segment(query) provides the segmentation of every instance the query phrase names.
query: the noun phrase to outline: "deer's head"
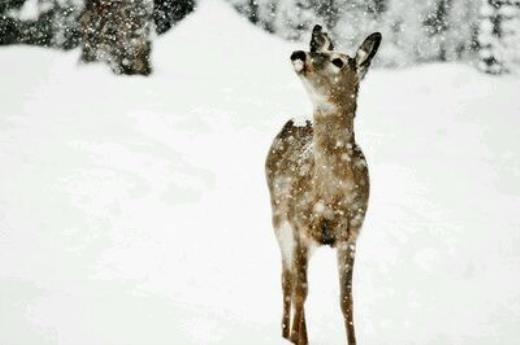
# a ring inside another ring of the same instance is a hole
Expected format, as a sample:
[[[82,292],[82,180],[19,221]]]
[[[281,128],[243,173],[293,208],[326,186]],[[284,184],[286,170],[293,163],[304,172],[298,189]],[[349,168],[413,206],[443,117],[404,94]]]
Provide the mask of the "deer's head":
[[[322,31],[321,25],[316,25],[313,30],[311,39],[309,52],[301,51],[296,51],[292,53],[291,60],[296,73],[300,76],[315,105],[324,104],[341,104],[349,98],[356,96],[359,83],[364,77],[379,47],[382,38],[381,34],[377,32],[368,36],[358,49],[353,58],[346,54],[334,51],[334,46],[327,33]]]

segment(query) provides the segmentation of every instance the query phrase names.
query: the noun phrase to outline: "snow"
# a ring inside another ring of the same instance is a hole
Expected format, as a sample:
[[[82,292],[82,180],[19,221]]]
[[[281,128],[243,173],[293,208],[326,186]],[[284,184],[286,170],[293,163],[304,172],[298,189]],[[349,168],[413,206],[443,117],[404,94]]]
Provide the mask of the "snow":
[[[0,110],[0,344],[127,344],[225,344],[286,344],[281,337],[281,260],[270,218],[270,208],[263,168],[265,156],[275,134],[289,118],[310,113],[312,105],[290,63],[289,54],[303,45],[286,43],[250,25],[222,1],[204,0],[194,14],[154,43],[154,74],[151,78],[113,76],[107,67],[78,65],[79,51],[64,53],[25,47],[1,48],[0,57],[2,96]],[[401,70],[371,70],[362,85],[356,122],[356,138],[366,154],[371,176],[371,197],[367,218],[357,246],[354,289],[357,333],[359,344],[470,344],[474,345],[513,344],[520,335],[520,218],[520,157],[519,146],[520,80],[516,76],[491,77],[460,64],[435,64]],[[335,252],[325,248],[317,250],[310,263],[307,315],[310,344],[340,344],[346,342],[338,299],[339,294]]]
[[[19,12],[18,15],[21,20],[35,20],[37,19],[40,12],[40,10],[38,4],[38,0],[29,0],[24,3]]]

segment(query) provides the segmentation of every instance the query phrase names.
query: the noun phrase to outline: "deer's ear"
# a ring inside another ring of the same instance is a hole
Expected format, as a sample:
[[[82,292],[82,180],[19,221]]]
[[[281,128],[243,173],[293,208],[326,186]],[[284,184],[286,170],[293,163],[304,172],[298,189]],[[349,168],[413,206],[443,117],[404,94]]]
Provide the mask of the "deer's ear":
[[[382,38],[381,33],[375,32],[368,36],[358,49],[355,58],[359,77],[362,79],[365,75],[369,67],[372,60],[376,54],[380,45]]]
[[[327,33],[322,31],[322,27],[319,25],[315,25],[313,29],[310,44],[310,52],[316,52],[331,51],[335,48],[333,44]]]

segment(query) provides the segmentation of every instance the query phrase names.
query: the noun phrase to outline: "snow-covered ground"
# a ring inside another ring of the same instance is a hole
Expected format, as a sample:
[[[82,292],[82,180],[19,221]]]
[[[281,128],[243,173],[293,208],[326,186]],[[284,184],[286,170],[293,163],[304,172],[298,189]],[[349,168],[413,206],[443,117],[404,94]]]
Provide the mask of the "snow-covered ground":
[[[281,297],[279,253],[270,224],[270,211],[263,170],[264,158],[273,137],[288,117],[310,114],[311,106],[289,63],[290,52],[303,45],[288,44],[249,25],[222,1],[204,0],[196,12],[154,45],[154,75],[150,78],[114,77],[105,66],[78,66],[78,52],[62,53],[26,47],[1,48],[0,52],[0,344],[142,345],[177,344],[185,345],[284,344],[280,336]],[[430,65],[397,71],[372,70],[362,86],[356,125],[357,137],[367,156],[372,178],[371,207],[359,242],[355,280],[356,319],[359,345],[517,344],[520,334],[520,102],[518,77],[490,78],[465,65]],[[334,251],[323,248],[312,257],[307,315],[311,344],[341,344],[346,342],[338,300],[338,287]]]

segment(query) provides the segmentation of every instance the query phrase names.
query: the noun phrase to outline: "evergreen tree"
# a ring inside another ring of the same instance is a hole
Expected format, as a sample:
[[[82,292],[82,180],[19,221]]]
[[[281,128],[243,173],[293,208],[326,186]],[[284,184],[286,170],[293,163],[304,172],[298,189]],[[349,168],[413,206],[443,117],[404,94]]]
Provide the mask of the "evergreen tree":
[[[80,12],[82,5],[82,0],[34,0],[31,4],[24,0],[19,0],[15,1],[8,1],[0,5],[0,16],[0,44],[26,44],[69,49],[76,47],[79,43],[79,34],[77,22],[77,18]],[[20,15],[23,6],[29,4],[33,6],[35,11],[29,18],[25,18]]]
[[[258,20],[258,24],[262,27],[269,32],[274,33],[275,29],[275,24],[277,15],[277,11],[279,2],[278,0],[256,0],[258,4],[258,10],[257,14]]]
[[[174,25],[181,20],[195,9],[195,0],[154,0],[153,17],[157,33],[160,34],[164,33],[170,29]]]
[[[0,14],[0,45],[4,45],[13,44],[17,42],[17,38],[19,35],[18,30],[19,32],[19,22],[15,19],[5,15]]]
[[[80,43],[80,36],[78,20],[83,3],[82,1],[72,0],[53,0],[49,2],[49,9],[48,13],[50,18],[51,24],[52,38],[50,42],[51,46],[66,49],[71,49],[77,47]]]
[[[448,16],[448,26],[443,44],[445,49],[446,60],[451,61],[469,58],[473,56],[477,49],[478,45],[478,41],[477,37],[479,24],[478,15],[480,8],[480,3],[473,0],[451,0],[450,10]]]
[[[480,52],[480,59],[479,68],[485,72],[491,74],[501,74],[507,72],[507,68],[504,63],[503,54],[503,38],[504,34],[503,25],[504,18],[501,10],[504,3],[504,1],[498,0],[484,0],[482,5],[481,14],[481,19],[479,36]]]
[[[147,75],[151,73],[150,57],[151,51],[151,36],[153,4],[151,0],[89,0],[80,19],[80,29],[82,36],[82,62],[101,61],[106,62],[116,74],[138,74]]]
[[[429,58],[433,60],[437,60],[446,61],[446,49],[445,45],[446,35],[449,27],[448,22],[449,13],[452,5],[452,0],[438,0],[433,2],[429,10],[425,15],[424,26],[427,36],[429,40],[431,55]]]
[[[312,27],[318,20],[310,0],[294,0],[290,1],[284,1],[280,4],[278,13],[275,24],[275,31],[279,33],[283,37],[290,40],[297,40],[301,39],[304,33],[308,33]]]
[[[258,14],[258,4],[256,0],[229,0],[230,3],[234,6],[237,11],[245,16],[254,24],[258,22],[257,18]]]
[[[503,6],[499,9],[503,19],[502,24],[502,38],[504,61],[511,69],[515,63],[520,64],[520,0],[510,0],[504,2]]]
[[[383,31],[382,26],[381,17],[386,9],[387,2],[382,0],[335,0],[337,9],[337,19],[334,23],[334,17],[331,21],[331,26],[333,37],[337,42],[338,47],[351,50],[356,48],[367,35],[375,31]]]
[[[328,28],[334,28],[337,24],[342,12],[342,8],[345,4],[345,0],[313,0],[312,6],[317,17],[320,23],[321,24]]]
[[[369,3],[369,7],[370,11],[379,16],[380,15],[386,11],[388,5],[388,1],[386,0],[370,0]]]

